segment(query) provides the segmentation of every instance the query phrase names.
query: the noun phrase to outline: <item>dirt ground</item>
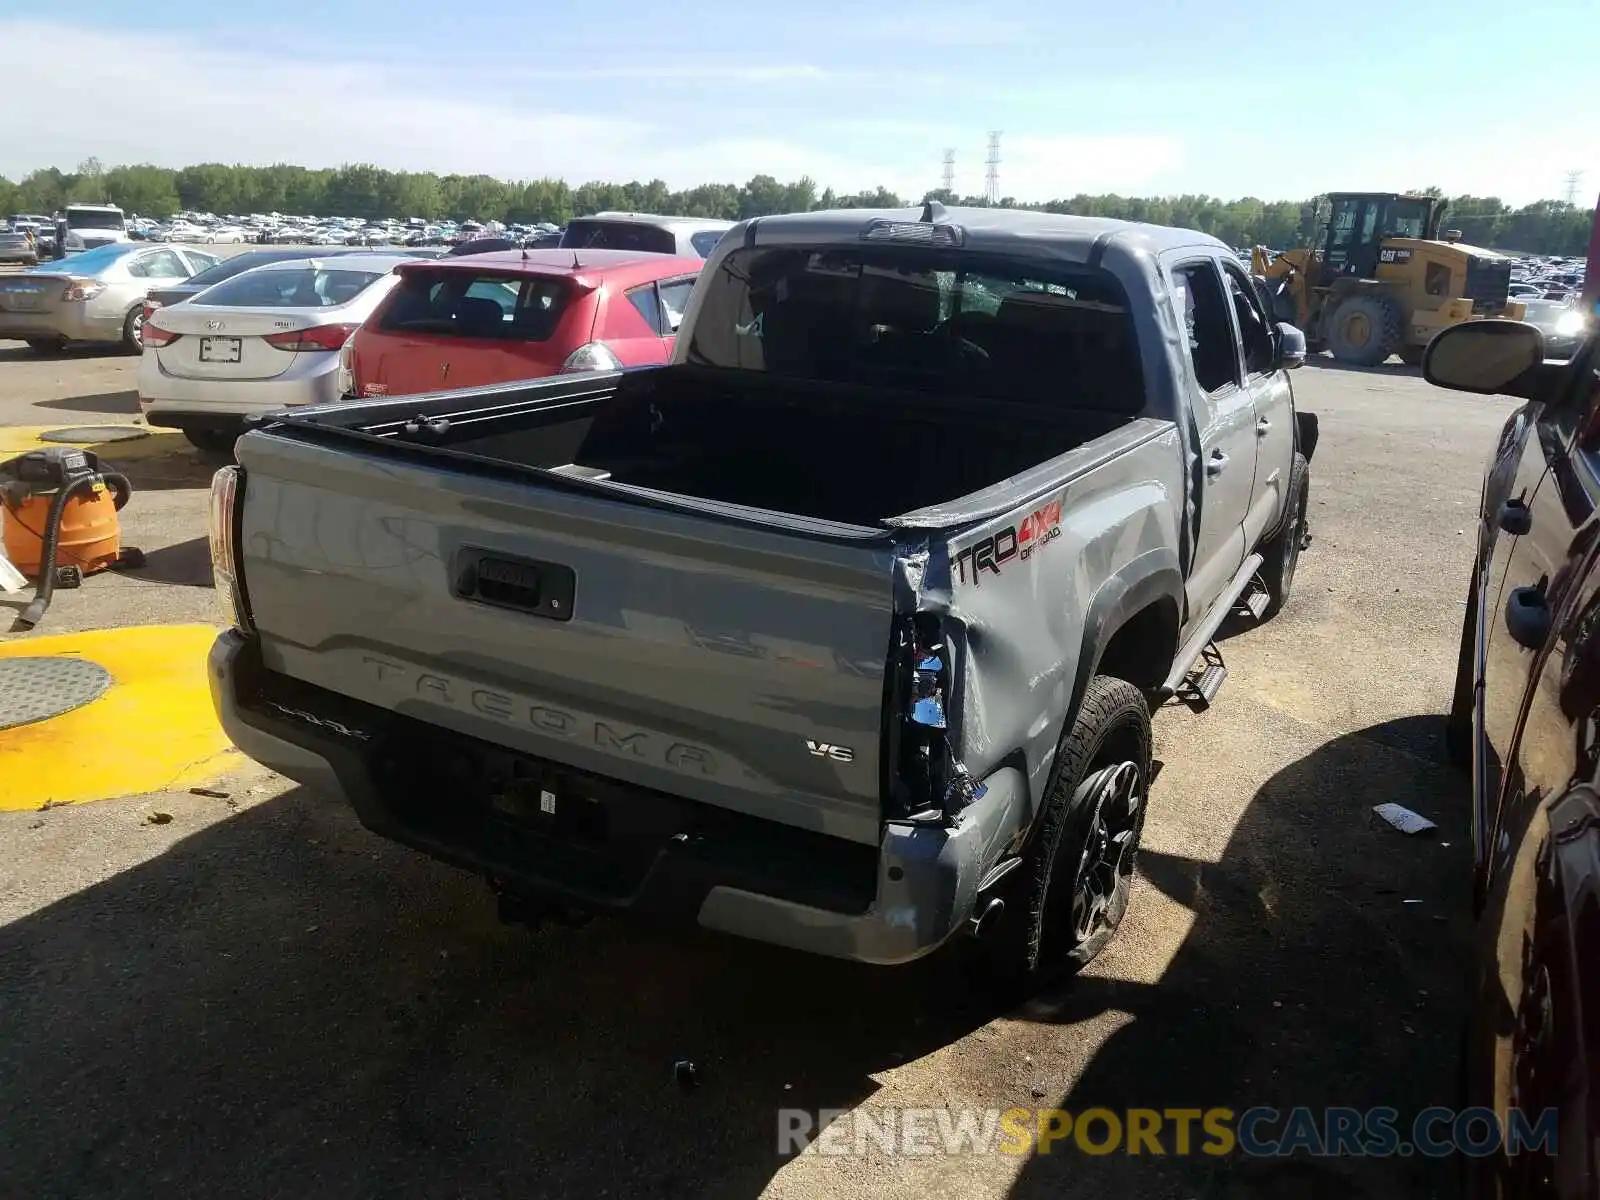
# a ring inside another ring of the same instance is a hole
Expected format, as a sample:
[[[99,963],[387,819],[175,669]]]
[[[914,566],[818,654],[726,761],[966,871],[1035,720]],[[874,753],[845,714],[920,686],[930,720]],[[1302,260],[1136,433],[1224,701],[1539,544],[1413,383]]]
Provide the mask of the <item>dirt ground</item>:
[[[1467,781],[1444,765],[1440,739],[1460,624],[1479,474],[1510,403],[1438,392],[1401,367],[1361,373],[1312,363],[1295,377],[1300,405],[1322,415],[1309,512],[1315,536],[1284,614],[1222,643],[1231,677],[1207,713],[1170,705],[1155,721],[1160,762],[1133,909],[1119,936],[1083,978],[1014,1012],[992,1012],[940,962],[901,971],[868,970],[723,938],[601,921],[582,929],[502,927],[480,882],[368,836],[339,801],[306,792],[241,761],[216,798],[178,792],[0,816],[0,1158],[9,1195],[143,1197],[168,1191],[241,1196],[1104,1197],[1432,1197],[1454,1193],[1454,1167],[1432,1161],[1085,1154],[1065,1143],[1046,1156],[779,1155],[778,1109],[1394,1106],[1403,1113],[1452,1101],[1467,929]],[[59,595],[42,634],[122,625],[214,620],[204,536],[205,487],[214,463],[176,442],[130,466],[136,490],[123,527],[151,566]],[[0,427],[134,420],[134,358],[88,351],[46,361],[0,342]],[[1438,836],[1407,839],[1373,818],[1371,806],[1392,799],[1437,820]],[[674,1082],[679,1059],[698,1065],[697,1088]]]

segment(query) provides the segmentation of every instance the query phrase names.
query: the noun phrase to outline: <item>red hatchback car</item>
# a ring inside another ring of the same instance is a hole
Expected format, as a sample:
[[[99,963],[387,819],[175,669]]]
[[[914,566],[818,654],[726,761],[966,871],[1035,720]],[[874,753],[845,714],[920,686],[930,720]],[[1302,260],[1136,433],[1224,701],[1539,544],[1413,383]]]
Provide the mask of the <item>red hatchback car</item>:
[[[510,382],[567,372],[620,369],[665,364],[672,352],[677,327],[704,260],[630,251],[552,249],[496,252],[405,263],[396,268],[401,281],[342,349],[342,391],[353,396],[401,395]]]

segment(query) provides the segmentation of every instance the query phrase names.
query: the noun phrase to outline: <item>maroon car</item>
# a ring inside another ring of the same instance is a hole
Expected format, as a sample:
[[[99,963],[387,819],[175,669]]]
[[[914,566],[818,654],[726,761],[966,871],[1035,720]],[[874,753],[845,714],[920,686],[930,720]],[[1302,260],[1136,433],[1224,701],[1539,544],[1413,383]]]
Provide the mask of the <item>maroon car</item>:
[[[1465,1104],[1554,1128],[1554,1152],[1510,1153],[1505,1146],[1468,1160],[1474,1197],[1600,1197],[1600,1097],[1588,1090],[1600,1076],[1600,449],[1600,340],[1592,332],[1570,361],[1546,361],[1542,336],[1533,326],[1512,322],[1469,322],[1441,333],[1427,349],[1423,370],[1431,382],[1460,390],[1520,397],[1528,402],[1507,421],[1487,470],[1447,739],[1452,756],[1471,772],[1475,905],[1479,922],[1464,1050]]]

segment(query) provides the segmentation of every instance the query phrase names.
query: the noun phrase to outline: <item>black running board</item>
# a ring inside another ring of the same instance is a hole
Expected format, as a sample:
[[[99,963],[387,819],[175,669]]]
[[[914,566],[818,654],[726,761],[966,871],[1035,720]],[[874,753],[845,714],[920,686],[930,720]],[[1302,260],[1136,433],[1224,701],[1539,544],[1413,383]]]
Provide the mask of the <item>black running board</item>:
[[[1163,700],[1174,696],[1241,596],[1252,584],[1264,560],[1260,554],[1252,553],[1243,562],[1206,617],[1187,638],[1174,660],[1170,673],[1158,693],[1158,698]]]

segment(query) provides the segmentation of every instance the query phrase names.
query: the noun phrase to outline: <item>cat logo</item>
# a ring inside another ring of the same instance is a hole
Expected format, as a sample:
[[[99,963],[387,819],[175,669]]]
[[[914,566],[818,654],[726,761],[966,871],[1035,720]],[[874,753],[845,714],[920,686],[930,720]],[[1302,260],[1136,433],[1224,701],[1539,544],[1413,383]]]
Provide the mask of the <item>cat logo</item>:
[[[806,743],[809,753],[813,756],[843,763],[853,762],[855,752],[850,747],[807,739]]]

